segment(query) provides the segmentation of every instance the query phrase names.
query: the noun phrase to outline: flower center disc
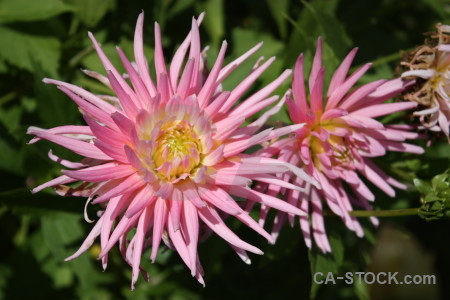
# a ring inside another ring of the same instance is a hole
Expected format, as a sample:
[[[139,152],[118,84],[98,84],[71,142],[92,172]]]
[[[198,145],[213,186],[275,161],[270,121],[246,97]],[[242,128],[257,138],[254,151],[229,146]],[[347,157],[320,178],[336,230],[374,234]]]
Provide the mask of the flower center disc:
[[[200,153],[202,153],[202,147],[197,133],[191,124],[184,120],[177,120],[164,124],[160,129],[160,131],[156,140],[156,146],[153,154],[153,158],[158,175],[163,179],[167,181],[172,181],[184,176],[188,176],[199,165],[201,160]]]

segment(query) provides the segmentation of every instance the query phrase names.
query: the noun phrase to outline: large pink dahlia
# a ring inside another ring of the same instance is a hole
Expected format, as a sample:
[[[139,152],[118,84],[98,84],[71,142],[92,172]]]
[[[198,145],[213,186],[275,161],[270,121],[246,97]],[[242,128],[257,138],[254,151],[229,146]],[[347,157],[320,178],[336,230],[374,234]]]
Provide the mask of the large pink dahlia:
[[[221,83],[238,66],[259,48],[259,44],[237,59],[223,67],[226,45],[225,41],[212,68],[208,73],[201,50],[198,26],[203,16],[192,22],[192,29],[175,54],[167,70],[163,53],[159,25],[155,24],[155,56],[156,83],[152,80],[143,51],[143,13],[137,20],[134,45],[135,65],[131,63],[119,48],[118,52],[128,75],[131,87],[110,62],[93,36],[89,34],[108,76],[87,72],[112,88],[116,97],[99,97],[75,85],[47,78],[44,82],[55,85],[77,103],[88,126],[62,126],[46,130],[32,127],[27,132],[36,136],[31,142],[46,139],[69,149],[85,158],[78,162],[70,162],[49,153],[51,159],[60,163],[68,169],[62,171],[63,175],[35,188],[33,193],[53,185],[61,195],[83,196],[104,209],[91,232],[81,247],[70,259],[77,257],[89,248],[100,235],[101,252],[99,256],[106,269],[109,251],[118,241],[124,260],[132,266],[132,288],[141,270],[145,278],[147,274],[139,268],[143,251],[151,246],[150,260],[155,261],[161,240],[169,247],[175,249],[196,278],[203,283],[201,266],[197,254],[200,227],[209,228],[230,244],[240,257],[249,262],[246,251],[262,254],[259,249],[243,241],[224,224],[223,216],[232,215],[273,243],[273,238],[237,204],[230,194],[290,213],[301,215],[301,210],[279,199],[250,189],[249,185],[254,179],[286,188],[300,190],[292,184],[279,180],[274,174],[290,170],[307,182],[312,182],[301,169],[274,159],[243,154],[249,147],[299,129],[303,125],[294,125],[275,130],[269,129],[256,133],[270,115],[279,110],[285,99],[248,126],[241,126],[247,118],[276,101],[279,97],[270,95],[290,74],[289,69],[267,86],[237,104],[244,93],[273,62],[273,58],[258,66],[232,91],[222,91]],[[81,182],[76,185],[65,185],[74,182]],[[129,232],[135,228],[135,235]]]
[[[409,131],[409,125],[384,125],[374,118],[416,107],[415,102],[384,103],[390,98],[404,90],[405,86],[401,79],[375,81],[350,90],[369,68],[371,64],[366,64],[349,76],[347,74],[357,49],[351,51],[333,75],[326,95],[323,94],[324,77],[325,69],[322,65],[322,46],[319,38],[309,81],[309,94],[307,95],[304,83],[303,55],[299,56],[295,66],[292,86],[293,98],[286,101],[291,119],[295,124],[306,123],[304,127],[297,130],[293,136],[274,141],[259,152],[260,155],[275,156],[282,160],[304,168],[306,172],[320,183],[322,191],[295,175],[283,174],[284,179],[304,188],[307,192],[301,193],[295,190],[286,191],[277,186],[264,184],[260,185],[259,189],[267,189],[269,195],[276,195],[281,191],[288,203],[298,207],[310,216],[300,216],[300,225],[303,232],[306,245],[310,248],[312,244],[311,232],[319,248],[324,252],[330,252],[331,248],[325,231],[322,199],[334,213],[342,218],[347,227],[359,236],[363,236],[363,231],[357,219],[349,214],[353,207],[369,209],[375,198],[362,176],[389,195],[394,198],[395,192],[392,186],[403,189],[407,187],[382,171],[370,158],[383,156],[389,151],[422,153],[423,149],[417,146],[405,143],[405,139],[413,139],[418,137],[417,133]],[[278,213],[274,223],[272,236],[276,237],[287,217],[292,225],[295,219],[293,214]],[[268,207],[262,210],[260,223],[264,222]],[[376,219],[372,217],[372,222],[377,223]]]

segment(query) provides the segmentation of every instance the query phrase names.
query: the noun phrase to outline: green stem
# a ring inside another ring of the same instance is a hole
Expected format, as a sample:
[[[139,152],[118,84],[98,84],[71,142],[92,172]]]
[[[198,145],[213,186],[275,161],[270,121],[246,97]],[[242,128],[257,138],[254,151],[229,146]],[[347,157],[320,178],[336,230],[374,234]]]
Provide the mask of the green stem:
[[[377,66],[386,63],[396,60],[400,59],[402,55],[402,52],[399,51],[399,52],[394,53],[387,56],[382,57],[373,61],[372,64],[372,66]]]
[[[381,57],[372,61],[372,68],[376,67],[376,66],[391,62],[396,60],[400,60],[403,54],[404,53],[408,53],[412,52],[415,48],[413,48],[415,47],[411,48],[393,53],[389,55]],[[355,66],[350,69],[350,72],[353,72],[363,66],[364,65],[357,65],[359,66]]]
[[[361,210],[351,211],[348,213],[352,216],[359,217],[373,217],[371,216],[380,217],[391,217],[406,216],[417,215],[419,210],[419,208],[410,208],[408,209],[384,210],[375,211],[371,210]]]

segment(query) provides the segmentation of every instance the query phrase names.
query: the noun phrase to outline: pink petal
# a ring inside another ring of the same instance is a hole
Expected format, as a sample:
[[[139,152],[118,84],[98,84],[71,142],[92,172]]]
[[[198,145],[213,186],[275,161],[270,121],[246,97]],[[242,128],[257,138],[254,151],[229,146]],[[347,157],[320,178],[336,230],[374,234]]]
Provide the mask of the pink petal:
[[[392,151],[403,152],[407,152],[417,154],[421,154],[425,151],[424,150],[423,148],[418,146],[406,143],[402,143],[387,141],[380,141],[381,144],[386,147],[387,150]]]
[[[117,77],[115,77],[113,73],[111,71],[107,71],[108,78],[115,93],[119,99],[121,105],[124,111],[128,117],[135,118],[138,112],[138,109],[135,103],[137,102],[123,87]]]
[[[209,207],[205,207],[198,210],[199,216],[207,226],[213,230],[217,234],[229,243],[239,248],[253,253],[262,255],[264,253],[257,248],[243,241],[238,237],[227,227],[214,209]]]
[[[307,103],[304,82],[304,59],[302,53],[298,58],[295,65],[294,70],[293,77],[292,81],[293,81],[292,85],[293,95],[295,100],[295,104],[296,104],[300,112],[305,113],[309,108]]]
[[[69,161],[61,158],[55,155],[52,150],[49,150],[48,155],[51,160],[58,163],[67,168],[75,169],[82,168],[87,166],[87,164],[74,162]]]
[[[128,59],[123,51],[118,47],[116,47],[122,62],[128,74],[132,84],[138,96],[137,99],[140,103],[135,103],[139,109],[146,108],[147,104],[151,97],[144,83],[139,75]]]
[[[188,251],[191,264],[190,267],[192,272],[192,276],[195,276],[196,270],[196,265],[197,249],[199,229],[199,222],[198,218],[197,209],[190,201],[183,201],[183,212],[182,225],[184,229],[183,232],[185,233]]]
[[[311,90],[311,109],[315,112],[321,112],[323,108],[323,94],[322,96],[323,90],[324,77],[325,69],[321,68],[318,72]]]
[[[111,72],[112,77],[115,78],[120,86],[125,92],[127,94],[128,94],[134,101],[136,97],[133,90],[131,89],[127,83],[115,68],[110,61],[101,48],[101,47],[91,32],[89,32],[88,35],[91,40],[98,55],[104,67],[107,72]],[[111,80],[108,75],[109,80],[112,81]]]
[[[257,51],[263,44],[264,43],[260,42],[252,48],[242,55],[228,64],[224,67],[222,69],[220,72],[218,82],[222,82],[226,76],[228,74],[238,66],[241,64]]]
[[[326,106],[326,110],[331,109],[337,106],[340,101],[345,95],[353,86],[367,71],[371,66],[371,63],[369,63],[364,65],[347,78],[344,82],[335,89],[330,95]]]
[[[213,67],[210,72],[201,90],[198,95],[198,99],[200,108],[204,108],[210,104],[209,102],[213,94],[216,87],[216,83],[223,63],[226,50],[228,45],[226,41],[223,41],[222,45]]]
[[[387,81],[383,79],[368,83],[360,87],[359,87],[342,100],[339,106],[340,108],[348,110],[351,110],[355,104],[362,104],[367,105],[366,101],[364,101],[364,98],[374,91],[379,87]]]
[[[149,73],[148,64],[145,57],[144,53],[143,40],[143,31],[144,13],[142,12],[139,16],[137,21],[134,38],[134,55],[137,67],[139,74],[143,81],[150,95],[153,97],[157,94],[157,92]]]
[[[154,263],[156,258],[164,228],[166,223],[168,211],[166,200],[159,198],[156,202],[154,210],[154,220],[152,240],[152,247],[150,259]]]
[[[305,212],[291,205],[290,204],[275,197],[271,196],[265,194],[245,187],[235,186],[229,191],[234,195],[246,199],[266,205],[278,210],[297,215],[306,215]]]
[[[140,262],[145,238],[148,228],[151,217],[152,219],[153,210],[145,209],[141,216],[140,216],[135,235],[134,237],[135,241],[133,249],[132,262],[132,278],[131,289],[134,290],[134,285],[138,279]]]
[[[172,219],[172,223],[175,231],[179,230],[181,213],[182,210],[183,198],[181,191],[175,188],[172,193],[172,197],[170,203],[170,215]]]
[[[392,188],[381,176],[381,175],[367,165],[365,165],[365,168],[363,173],[366,178],[379,188],[384,191],[387,195],[391,197],[395,197],[395,192]]]
[[[358,115],[367,117],[374,118],[401,111],[411,109],[417,106],[417,102],[399,102],[397,103],[389,103],[373,105],[365,107],[350,113],[352,115]]]
[[[316,52],[315,53],[313,63],[308,82],[309,82],[309,89],[311,93],[314,89],[314,85],[315,85],[317,80],[321,80],[318,78],[322,77],[323,79],[323,74],[319,75],[320,73],[325,71],[322,66],[322,39],[319,37],[317,40]],[[322,97],[319,98],[322,99]]]
[[[145,207],[147,207],[153,203],[157,199],[154,195],[154,192],[149,185],[146,185],[135,195],[132,201],[129,205],[124,215],[125,217],[130,218],[134,216],[134,215],[138,213],[140,214]]]
[[[136,173],[134,173],[125,179],[117,182],[117,185],[98,197],[93,202],[93,204],[95,204],[103,202],[111,199],[111,198],[119,196],[131,191],[133,191],[143,186],[146,183],[142,180],[141,176]]]
[[[109,114],[113,113],[118,111],[118,109],[112,105],[107,102],[103,100],[99,97],[75,85],[61,81],[56,80],[52,79],[44,78],[43,82],[47,84],[53,84],[59,87],[64,88],[63,91],[68,90],[77,95],[84,100],[99,108]]]
[[[359,48],[353,48],[347,55],[333,75],[328,89],[327,98],[331,97],[331,95],[335,92],[338,87],[342,85],[345,80],[350,67],[358,49]],[[326,110],[327,110],[332,107],[330,107],[329,108],[327,104]]]
[[[285,70],[283,73],[270,83],[260,90],[248,98],[243,101],[239,106],[231,112],[231,115],[239,115],[245,113],[247,117],[250,115],[247,111],[250,109],[263,99],[267,97],[275,91],[291,74],[292,70]]]
[[[242,210],[236,203],[233,198],[230,197],[225,191],[220,188],[216,187],[210,187],[206,188],[204,187],[198,186],[198,190],[199,194],[202,199],[223,211],[231,215],[235,215],[240,214]]]
[[[219,112],[224,113],[228,112],[231,108],[237,101],[249,88],[260,76],[273,62],[275,59],[275,57],[271,57],[262,65],[256,69],[243,80],[238,86],[234,88],[224,105],[219,109]]]
[[[51,187],[63,184],[74,182],[77,180],[64,175],[62,175],[36,187],[33,190],[32,188],[32,192],[33,194],[38,192],[48,187]]]
[[[27,134],[32,134],[47,140],[64,147],[82,156],[88,157],[101,160],[111,160],[111,157],[110,157],[98,149],[95,145],[67,137],[53,134],[51,134],[43,130],[36,128],[30,127],[27,132]]]
[[[83,136],[87,135],[92,136],[93,134],[92,130],[87,126],[80,126],[69,125],[65,126],[62,126],[56,127],[49,129],[46,130],[31,126],[30,128],[32,128],[38,130],[43,130],[47,132],[48,133],[61,135],[62,134],[68,134],[72,136],[70,137],[76,138],[78,135]],[[35,137],[28,142],[28,144],[32,144],[37,142],[41,140],[39,139],[41,138]]]
[[[117,127],[113,121],[111,119],[111,115],[100,108],[96,106],[89,103],[79,96],[73,93],[68,89],[62,86],[58,86],[58,88],[69,96],[83,111],[89,114],[94,118],[111,128],[115,129]],[[115,113],[120,114],[119,112],[115,112]]]
[[[74,171],[70,170],[62,170],[63,174],[81,181],[94,182],[100,182],[112,179],[117,179],[128,176],[136,172],[130,165],[119,164],[111,162],[100,165],[82,169]]]
[[[80,256],[80,255],[86,251],[91,247],[95,240],[100,234],[101,229],[103,221],[103,217],[101,217],[96,223],[95,225],[86,238],[78,250],[72,255],[66,258],[65,261],[69,261]]]

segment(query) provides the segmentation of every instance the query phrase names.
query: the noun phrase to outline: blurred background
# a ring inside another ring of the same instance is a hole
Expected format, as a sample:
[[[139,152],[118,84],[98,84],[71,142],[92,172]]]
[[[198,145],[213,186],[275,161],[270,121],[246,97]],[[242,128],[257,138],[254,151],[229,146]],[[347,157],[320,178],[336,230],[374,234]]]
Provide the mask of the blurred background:
[[[165,55],[170,58],[189,31],[192,17],[206,10],[206,17],[201,27],[202,47],[209,46],[208,57],[214,58],[223,39],[229,42],[228,62],[260,41],[264,41],[264,46],[249,62],[240,67],[224,86],[232,87],[246,75],[259,56],[277,56],[277,60],[261,78],[255,89],[274,79],[284,68],[291,68],[300,52],[305,52],[308,71],[318,36],[324,38],[324,63],[328,80],[346,53],[354,47],[360,47],[353,67],[369,61],[374,62],[373,68],[361,83],[383,78],[392,78],[399,74],[398,66],[404,50],[409,51],[423,43],[423,33],[433,31],[437,22],[450,23],[450,2],[438,0],[321,0],[305,1],[273,0],[138,0],[132,1],[110,0],[0,0],[0,299],[306,299],[450,299],[450,243],[450,228],[448,220],[427,221],[415,216],[382,219],[378,229],[362,218],[366,235],[361,240],[347,230],[337,217],[329,216],[325,220],[334,252],[326,257],[315,249],[307,252],[298,224],[293,228],[284,228],[277,244],[272,247],[255,233],[232,222],[228,224],[244,239],[261,248],[266,254],[260,257],[252,255],[252,266],[245,265],[222,240],[214,235],[199,247],[200,257],[205,270],[206,288],[197,283],[177,255],[171,251],[161,251],[156,264],[150,264],[147,252],[142,260],[151,277],[149,284],[139,279],[134,292],[130,291],[131,270],[121,259],[117,249],[113,250],[107,271],[103,272],[98,261],[99,245],[95,244],[89,251],[74,261],[63,260],[77,249],[92,226],[83,220],[84,198],[60,198],[49,189],[32,196],[30,188],[59,175],[60,166],[48,160],[47,153],[50,148],[61,157],[75,158],[70,152],[46,141],[27,146],[29,138],[25,133],[29,125],[47,128],[67,124],[83,124],[76,106],[53,86],[42,84],[42,78],[49,77],[77,84],[98,94],[109,94],[109,90],[83,74],[80,68],[104,72],[87,36],[88,30],[93,32],[117,68],[121,65],[114,47],[118,45],[132,58],[134,29],[139,12],[145,11],[145,51],[151,65],[153,50],[153,22],[158,21],[162,27]],[[405,154],[390,154],[376,163],[411,187],[405,192],[399,192],[394,200],[377,191],[376,209],[400,209],[420,206],[420,194],[412,183],[414,178],[428,180],[449,168],[450,148],[445,138],[434,137],[432,144],[421,157]],[[314,285],[310,275],[317,271],[341,274],[358,271],[395,272],[402,274],[436,274],[437,285],[394,286],[356,284]],[[271,120],[274,124],[290,121],[283,110]],[[410,118],[404,114],[395,114],[384,121],[402,122]],[[287,83],[279,89],[280,94],[289,87]],[[94,217],[96,207],[91,207],[89,213]]]

